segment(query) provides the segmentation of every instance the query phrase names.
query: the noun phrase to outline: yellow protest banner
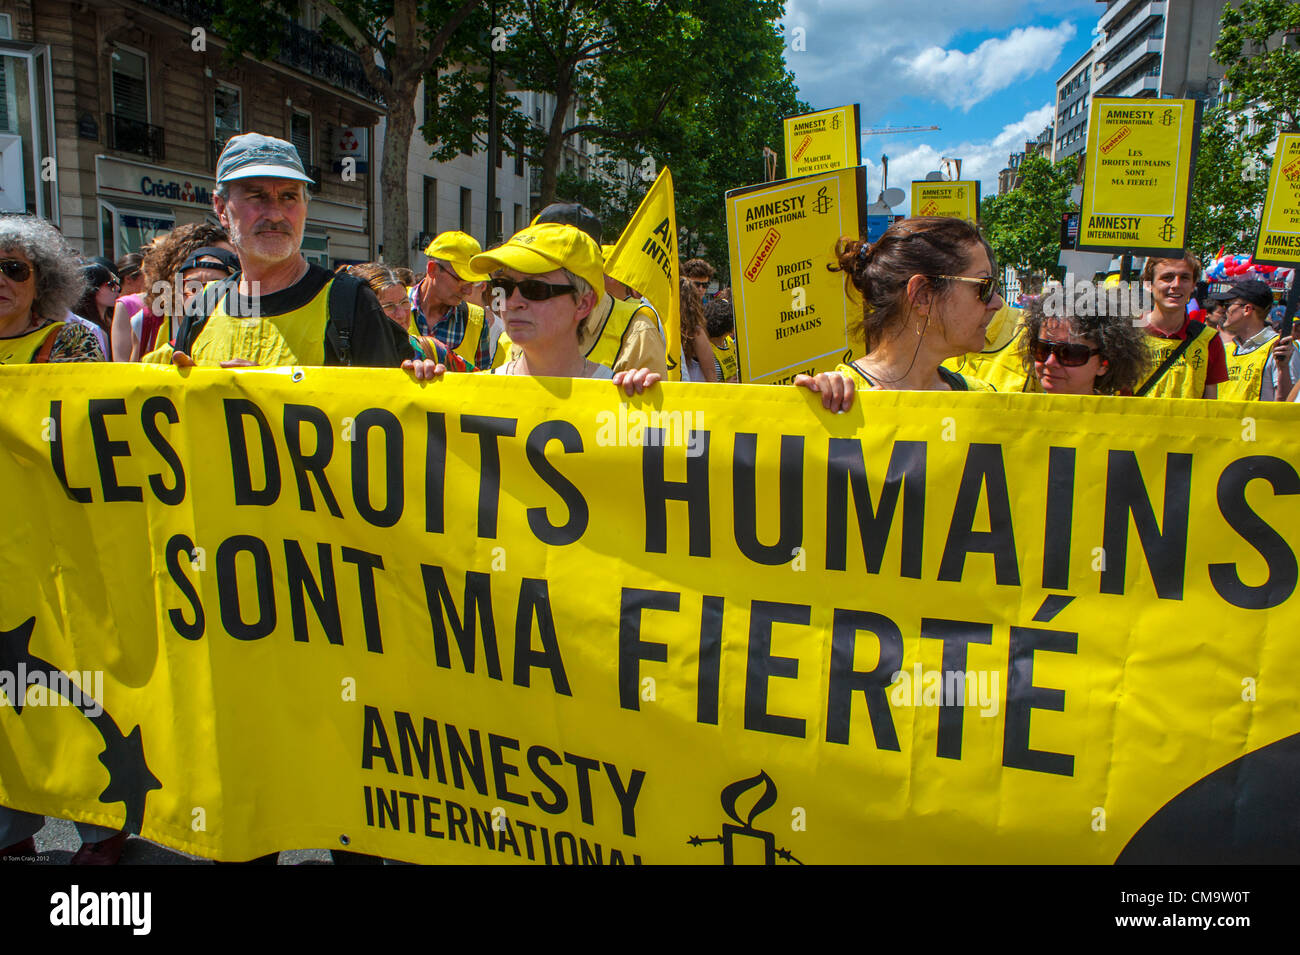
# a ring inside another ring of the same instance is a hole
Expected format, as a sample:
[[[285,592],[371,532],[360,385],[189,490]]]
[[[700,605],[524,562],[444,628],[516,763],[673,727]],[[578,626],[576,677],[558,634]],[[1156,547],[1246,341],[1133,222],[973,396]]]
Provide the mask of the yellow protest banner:
[[[831,109],[787,117],[783,121],[786,178],[790,178],[854,167],[861,164],[860,143],[860,124],[858,103]]]
[[[1084,181],[1077,249],[1084,251],[1126,251],[1149,256],[1183,249],[1186,241],[1189,197],[1202,108],[1198,101],[1143,98],[1095,97],[1091,104],[1084,167]]]
[[[339,847],[417,862],[673,863],[1293,861],[1293,805],[1300,767],[1300,609],[1295,595],[1300,517],[1294,406],[1162,400],[872,391],[839,416],[796,388],[663,386],[631,400],[606,382],[454,375],[424,387],[389,369],[179,370],[123,366],[1,367],[0,479],[12,506],[0,534],[0,805],[134,830],[171,847],[229,860],[290,848]]]
[[[828,271],[826,265],[833,264],[835,243],[842,236],[861,236],[865,202],[865,169],[859,166],[826,174],[753,186],[726,193],[727,228],[741,381],[770,384],[791,382],[797,374],[812,374],[831,369],[851,356],[850,326],[861,313],[861,306],[847,297],[842,273]]]
[[[933,216],[958,218],[978,222],[980,195],[980,181],[921,181],[913,180],[911,186],[911,215],[916,216]]]
[[[1258,263],[1293,268],[1300,260],[1300,133],[1282,133],[1276,144],[1253,260]]]
[[[604,264],[606,274],[626,284],[647,298],[654,306],[664,327],[667,350],[668,380],[680,380],[681,347],[680,333],[679,264],[673,182],[670,170],[665,166],[647,193]]]

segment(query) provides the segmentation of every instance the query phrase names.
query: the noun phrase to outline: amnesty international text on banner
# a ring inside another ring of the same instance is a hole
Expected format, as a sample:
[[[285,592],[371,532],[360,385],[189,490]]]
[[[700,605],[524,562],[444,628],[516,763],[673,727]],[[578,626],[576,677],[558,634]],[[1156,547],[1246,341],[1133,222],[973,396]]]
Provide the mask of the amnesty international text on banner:
[[[914,181],[911,185],[911,215],[916,216],[930,216],[951,217],[977,222],[980,198],[980,181]]]
[[[860,165],[860,124],[858,104],[784,118],[785,176],[791,178],[852,167]]]
[[[1277,141],[1253,261],[1263,264],[1290,267],[1300,261],[1300,133],[1282,133]]]
[[[1196,100],[1097,97],[1092,102],[1087,138],[1082,204],[1077,246],[1081,251],[1124,251],[1151,256],[1181,250],[1186,242],[1189,198],[1202,105]]]
[[[835,368],[852,350],[849,328],[861,306],[847,298],[842,273],[827,271],[839,236],[861,236],[865,206],[865,169],[860,166],[831,173],[759,185],[727,193],[726,209],[741,381],[772,384],[790,382],[798,374],[813,374]]]
[[[665,386],[634,400],[597,381],[459,376],[418,388],[396,371],[347,369],[1,368],[0,483],[18,503],[0,528],[0,670],[24,676],[0,704],[0,805],[127,828],[169,846],[230,860],[281,849],[343,847],[410,861],[574,863],[1293,861],[1300,845],[1291,809],[1300,776],[1300,611],[1295,592],[1300,521],[1294,406],[1248,405],[1213,401],[1189,416],[1178,401],[871,391],[840,416],[793,388]],[[62,676],[102,672],[76,695]]]

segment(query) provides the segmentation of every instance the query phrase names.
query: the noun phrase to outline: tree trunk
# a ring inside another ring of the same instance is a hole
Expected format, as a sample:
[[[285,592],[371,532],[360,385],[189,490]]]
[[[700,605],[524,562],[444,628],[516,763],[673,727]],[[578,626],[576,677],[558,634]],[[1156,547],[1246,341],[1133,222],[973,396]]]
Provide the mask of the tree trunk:
[[[395,90],[404,96],[399,100],[395,97],[389,102],[380,177],[383,211],[383,260],[392,267],[410,267],[408,211],[408,170],[411,141],[415,124],[414,94],[416,87],[408,86]]]
[[[572,94],[572,87],[568,77],[564,77],[557,83],[556,96],[556,104],[548,130],[546,143],[542,156],[542,178],[540,196],[540,209],[555,201],[559,165],[561,160],[564,138],[563,134],[568,105]]]

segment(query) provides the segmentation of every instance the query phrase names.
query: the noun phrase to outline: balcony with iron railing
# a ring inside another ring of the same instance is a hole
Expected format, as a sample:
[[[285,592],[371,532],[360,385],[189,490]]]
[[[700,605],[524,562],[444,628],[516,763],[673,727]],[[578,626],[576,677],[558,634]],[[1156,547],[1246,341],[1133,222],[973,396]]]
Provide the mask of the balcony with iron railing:
[[[360,56],[353,51],[323,39],[320,34],[268,9],[259,15],[266,29],[276,40],[276,52],[270,57],[273,61],[301,72],[381,106],[384,102],[365,75]],[[214,31],[213,21],[223,5],[217,0],[147,0],[144,5],[189,24]]]
[[[113,113],[106,113],[107,148],[133,153],[146,157],[155,162],[161,162],[165,157],[164,134],[163,128]]]

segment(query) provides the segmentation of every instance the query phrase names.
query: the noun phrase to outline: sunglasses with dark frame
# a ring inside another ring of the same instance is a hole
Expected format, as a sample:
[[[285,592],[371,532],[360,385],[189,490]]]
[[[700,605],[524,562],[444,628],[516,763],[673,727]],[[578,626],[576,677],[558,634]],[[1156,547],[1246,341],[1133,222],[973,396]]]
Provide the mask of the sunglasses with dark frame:
[[[933,278],[945,279],[978,284],[977,295],[981,303],[988,305],[999,290],[1000,284],[996,276],[992,276],[979,278],[975,277],[948,275],[937,275]]]
[[[1087,363],[1093,355],[1100,354],[1101,349],[1080,343],[1056,342],[1036,338],[1031,344],[1031,353],[1034,361],[1045,364],[1051,355],[1055,355],[1060,365],[1067,367],[1078,367]]]
[[[0,260],[0,273],[10,280],[16,283],[23,283],[29,280],[32,274],[32,266],[27,263],[12,259]]]
[[[494,277],[488,281],[494,295],[499,288],[504,301],[517,289],[523,298],[530,301],[545,301],[555,296],[575,291],[576,287],[571,284],[555,284],[536,279],[525,279],[517,281],[506,277]]]

